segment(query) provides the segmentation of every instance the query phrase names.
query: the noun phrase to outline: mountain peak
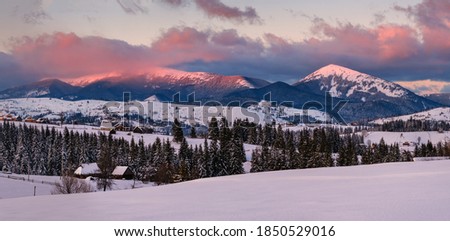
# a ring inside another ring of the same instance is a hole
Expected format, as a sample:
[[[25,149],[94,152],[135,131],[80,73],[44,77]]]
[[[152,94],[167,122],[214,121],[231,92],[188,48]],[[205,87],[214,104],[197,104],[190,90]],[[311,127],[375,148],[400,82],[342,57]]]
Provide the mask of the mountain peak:
[[[360,79],[375,78],[371,76],[354,70],[353,70],[349,68],[333,64],[329,64],[329,65],[323,67],[312,73],[306,77],[301,81],[306,82],[313,80],[318,79],[318,77],[322,77],[337,76],[342,78],[343,79],[352,80],[356,81]]]
[[[346,98],[353,97],[365,100],[369,97],[381,96],[392,97],[401,97],[407,95],[408,91],[397,84],[384,80],[380,78],[363,73],[342,66],[331,64],[317,70],[299,81],[297,85],[307,84],[308,85],[318,85],[319,91],[329,91],[333,97]]]

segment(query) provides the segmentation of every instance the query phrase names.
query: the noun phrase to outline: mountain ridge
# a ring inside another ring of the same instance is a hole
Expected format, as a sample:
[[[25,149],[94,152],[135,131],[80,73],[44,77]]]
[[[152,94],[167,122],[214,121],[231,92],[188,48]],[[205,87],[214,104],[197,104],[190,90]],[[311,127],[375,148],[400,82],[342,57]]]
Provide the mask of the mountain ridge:
[[[204,103],[221,103],[226,105],[231,102],[258,102],[270,96],[270,100],[279,103],[287,103],[301,109],[305,103],[312,102],[315,107],[323,106],[323,110],[333,111],[334,104],[327,101],[327,95],[333,97],[333,102],[346,101],[346,105],[338,111],[345,121],[354,121],[375,119],[392,116],[404,115],[439,107],[444,105],[418,95],[399,85],[368,74],[337,65],[332,64],[323,67],[315,71],[291,85],[283,82],[270,83],[269,81],[238,75],[228,76],[204,72],[190,72],[168,69],[157,69],[152,72],[136,74],[122,74],[112,73],[104,75],[97,75],[91,79],[87,77],[62,81],[57,79],[40,81],[20,87],[13,88],[0,92],[0,98],[53,97],[75,100],[93,99],[121,101],[125,92],[130,92],[132,100],[144,100],[152,96],[156,96],[160,99],[178,101],[192,100],[191,94],[195,93],[195,100]],[[180,99],[173,100],[174,96],[179,95]]]

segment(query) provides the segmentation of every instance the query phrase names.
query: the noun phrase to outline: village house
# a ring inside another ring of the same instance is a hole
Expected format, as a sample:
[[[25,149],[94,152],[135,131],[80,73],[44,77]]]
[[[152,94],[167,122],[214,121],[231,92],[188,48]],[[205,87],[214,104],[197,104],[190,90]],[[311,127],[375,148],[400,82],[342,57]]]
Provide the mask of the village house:
[[[127,166],[117,166],[112,173],[113,178],[116,179],[123,179],[130,180],[134,178],[134,175],[130,168]]]
[[[75,170],[74,175],[75,177],[82,178],[86,178],[90,176],[95,177],[96,177],[100,176],[101,172],[97,164],[98,163],[89,163],[85,164],[82,164]]]

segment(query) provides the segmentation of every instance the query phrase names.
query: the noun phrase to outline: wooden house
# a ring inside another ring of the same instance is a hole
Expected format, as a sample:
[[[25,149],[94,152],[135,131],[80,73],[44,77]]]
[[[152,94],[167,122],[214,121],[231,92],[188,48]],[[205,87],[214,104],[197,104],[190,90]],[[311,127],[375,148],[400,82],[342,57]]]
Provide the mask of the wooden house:
[[[127,166],[117,166],[114,170],[112,174],[113,178],[116,179],[123,179],[130,180],[134,178],[134,175],[130,168]]]

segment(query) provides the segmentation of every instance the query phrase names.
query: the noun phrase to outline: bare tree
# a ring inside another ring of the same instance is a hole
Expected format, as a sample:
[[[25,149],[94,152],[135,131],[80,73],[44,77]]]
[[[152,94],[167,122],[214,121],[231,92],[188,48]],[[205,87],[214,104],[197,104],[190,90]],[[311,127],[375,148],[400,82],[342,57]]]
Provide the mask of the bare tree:
[[[59,182],[55,183],[55,186],[51,192],[51,194],[55,195],[56,194],[66,194],[79,193],[83,193],[92,192],[93,191],[90,185],[83,180],[80,180],[74,177],[70,176],[63,176],[61,182]]]

